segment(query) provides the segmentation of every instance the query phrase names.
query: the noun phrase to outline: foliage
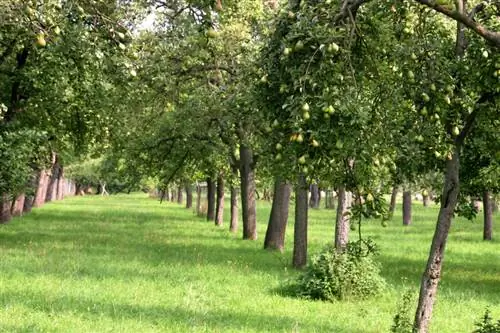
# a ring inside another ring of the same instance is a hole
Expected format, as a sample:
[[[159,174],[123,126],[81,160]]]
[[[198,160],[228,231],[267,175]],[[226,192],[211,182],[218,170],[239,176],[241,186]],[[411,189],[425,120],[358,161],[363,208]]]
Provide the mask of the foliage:
[[[481,321],[476,323],[476,329],[472,332],[475,333],[500,333],[500,320],[497,320],[495,323],[494,320],[491,316],[489,309],[487,309],[481,320]]]
[[[49,155],[42,145],[46,138],[46,134],[32,130],[21,130],[19,131],[6,131],[0,132],[0,194],[7,194],[16,195],[28,189],[29,185],[28,180],[33,174],[33,170],[43,166],[47,163],[46,159]]]
[[[291,290],[298,296],[310,299],[315,299],[331,301],[349,298],[366,298],[380,293],[385,287],[385,281],[380,275],[380,269],[378,264],[373,258],[374,252],[369,249],[363,247],[367,246],[360,242],[350,242],[344,252],[339,252],[331,244],[318,254],[312,257],[310,263],[303,274],[299,276]]]

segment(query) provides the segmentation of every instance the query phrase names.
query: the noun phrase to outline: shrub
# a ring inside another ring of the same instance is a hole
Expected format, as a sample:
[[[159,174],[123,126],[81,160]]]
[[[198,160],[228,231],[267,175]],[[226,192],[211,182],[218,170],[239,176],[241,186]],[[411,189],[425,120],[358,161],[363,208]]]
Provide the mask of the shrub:
[[[375,253],[373,243],[364,241],[362,242],[349,243],[345,251],[341,252],[336,251],[333,245],[328,246],[321,252],[313,257],[310,263],[306,269],[291,286],[288,291],[297,296],[306,298],[332,301],[347,298],[365,298],[377,294],[383,290],[385,286],[385,281],[380,275],[379,265],[372,258]]]
[[[399,302],[396,314],[393,319],[393,324],[391,328],[390,332],[395,333],[413,333],[413,321],[412,312],[413,310],[411,305],[413,301],[412,293],[409,288],[402,296],[402,298]]]
[[[493,319],[490,315],[490,313],[489,309],[486,309],[485,313],[483,316],[481,321],[475,324],[476,328],[473,332],[474,333],[500,333],[500,320],[497,320],[495,323]]]

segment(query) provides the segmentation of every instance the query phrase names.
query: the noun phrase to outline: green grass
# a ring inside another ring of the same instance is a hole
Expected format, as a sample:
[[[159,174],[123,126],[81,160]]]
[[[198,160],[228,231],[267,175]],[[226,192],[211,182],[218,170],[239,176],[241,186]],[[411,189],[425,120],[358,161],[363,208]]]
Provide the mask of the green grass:
[[[413,288],[416,294],[428,251],[437,213],[437,207],[424,208],[415,206],[413,226],[402,227],[400,210],[387,228],[382,228],[379,222],[369,220],[364,227],[364,234],[375,239],[381,250],[382,273],[391,286],[384,295],[370,300],[329,303],[293,299],[280,296],[277,290],[281,283],[297,274],[290,266],[293,226],[288,228],[285,254],[270,253],[261,249],[270,207],[268,203],[258,202],[259,241],[240,241],[240,235],[231,235],[225,228],[218,228],[178,205],[169,203],[160,205],[157,201],[136,194],[105,197],[80,197],[49,204],[0,228],[0,332],[353,332],[388,332],[400,298],[406,288]],[[488,243],[482,241],[482,218],[474,222],[455,219],[445,258],[444,273],[433,317],[432,332],[471,332],[488,305],[494,318],[500,318],[500,244],[498,240]],[[318,251],[333,238],[333,211],[315,210],[310,213],[310,253]],[[500,238],[500,219],[496,215],[494,237]]]

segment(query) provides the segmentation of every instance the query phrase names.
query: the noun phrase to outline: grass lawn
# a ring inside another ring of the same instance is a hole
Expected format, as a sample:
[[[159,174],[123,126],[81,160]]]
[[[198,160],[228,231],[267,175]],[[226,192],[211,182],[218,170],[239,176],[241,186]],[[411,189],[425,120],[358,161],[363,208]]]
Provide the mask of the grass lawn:
[[[283,281],[297,274],[290,267],[293,226],[288,227],[286,251],[283,255],[262,250],[270,204],[263,202],[258,203],[259,241],[241,241],[241,234],[232,235],[225,228],[218,228],[177,204],[159,203],[140,194],[103,197],[79,197],[48,204],[24,217],[15,219],[8,225],[0,226],[0,332],[347,332],[389,332],[401,293],[411,287],[417,296],[420,277],[425,265],[437,214],[437,207],[422,208],[420,203],[414,207],[413,226],[402,227],[400,208],[387,228],[382,228],[378,221],[368,221],[364,227],[364,234],[375,239],[381,250],[382,273],[390,286],[385,294],[371,300],[328,303],[286,298],[278,295],[277,289]],[[482,242],[482,217],[473,222],[460,219],[454,221],[446,253],[443,278],[441,282],[431,328],[432,332],[471,332],[488,305],[495,319],[500,319],[500,219],[498,214],[495,218],[494,242]],[[310,253],[314,253],[332,240],[334,227],[334,212],[322,209],[310,212]]]

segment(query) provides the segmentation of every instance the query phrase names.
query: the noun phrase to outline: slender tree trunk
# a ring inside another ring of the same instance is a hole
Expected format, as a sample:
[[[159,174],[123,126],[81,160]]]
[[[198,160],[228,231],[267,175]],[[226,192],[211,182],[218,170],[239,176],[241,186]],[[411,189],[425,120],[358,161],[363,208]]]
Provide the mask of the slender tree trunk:
[[[309,206],[312,208],[319,208],[319,200],[320,196],[319,192],[319,188],[317,184],[311,184],[310,187],[310,194]]]
[[[446,162],[446,170],[440,210],[427,264],[421,282],[421,286],[419,300],[415,318],[414,327],[416,332],[421,333],[427,333],[437,292],[438,285],[441,275],[444,254],[447,238],[451,224],[459,192],[459,148],[456,146],[451,159]]]
[[[53,154],[52,163],[51,173],[50,171],[50,176],[48,176],[48,182],[45,199],[45,202],[49,202],[55,200],[57,195],[57,181],[59,177],[60,167],[57,156],[54,152]]]
[[[483,236],[483,240],[492,240],[493,224],[493,209],[491,199],[491,195],[489,191],[484,191],[483,194],[483,209],[484,223]]]
[[[389,216],[392,220],[392,216],[393,217],[396,205],[396,201],[398,193],[398,187],[396,186],[394,186],[392,190],[390,202],[389,211]]]
[[[230,208],[231,213],[230,222],[230,231],[234,233],[237,232],[238,226],[238,216],[239,212],[238,205],[238,190],[235,186],[231,185],[230,189],[231,195],[230,193],[231,210]]]
[[[60,166],[59,171],[59,173],[57,181],[57,189],[56,200],[60,200],[64,199],[65,191],[66,180],[64,177],[64,170],[63,166]]]
[[[45,202],[46,192],[47,192],[48,180],[49,176],[47,171],[45,170],[41,170],[38,179],[38,183],[37,187],[34,201],[33,206],[36,207],[40,207]]]
[[[334,245],[337,251],[340,252],[344,251],[347,245],[350,227],[350,211],[352,203],[352,193],[346,190],[344,185],[341,185],[338,189],[338,200],[336,220]]]
[[[12,216],[21,216],[23,213],[23,211],[25,199],[26,198],[24,193],[23,193],[19,195],[18,195],[16,199],[12,204],[12,208],[11,212]]]
[[[192,208],[193,196],[192,192],[192,188],[191,184],[187,182],[188,183],[185,183],[186,201],[186,209],[188,209]]]
[[[34,196],[30,195],[26,195],[25,198],[23,206],[23,214],[30,213],[32,210],[34,200]]]
[[[291,191],[291,185],[285,181],[281,180],[280,178],[276,178],[275,181],[272,206],[264,243],[264,249],[284,251],[284,247],[285,235],[288,218],[289,206]]]
[[[0,196],[0,224],[4,224],[9,222],[10,221],[12,217],[11,212],[11,208],[12,202],[10,199],[8,194],[4,194]]]
[[[430,202],[430,196],[428,195],[422,195],[423,202],[423,206],[426,207],[428,207]]]
[[[253,240],[257,239],[256,210],[255,188],[253,152],[250,148],[240,144],[240,169],[241,191],[242,221],[243,219],[243,239]]]
[[[224,179],[222,175],[219,175],[217,179],[217,186],[216,190],[217,194],[216,203],[216,208],[215,225],[218,226],[222,226],[223,224],[224,201]]]
[[[211,179],[213,178],[207,178],[207,221],[213,221],[215,218],[215,203],[216,187],[215,182]]]
[[[183,202],[183,192],[182,185],[179,185],[177,191],[177,202],[178,204],[182,204]]]
[[[295,221],[294,228],[294,237],[293,260],[293,266],[296,268],[301,268],[305,266],[307,262],[307,238],[308,216],[308,185],[304,174],[301,173],[298,178],[298,183],[296,189]]]
[[[411,191],[405,190],[404,189],[403,196],[403,225],[407,226],[411,224],[412,220],[412,202]]]
[[[176,198],[176,193],[174,189],[173,188],[170,192],[170,202],[175,202]]]
[[[201,202],[201,194],[202,190],[200,185],[198,183],[196,186],[196,212],[198,216],[200,216],[202,215]]]

